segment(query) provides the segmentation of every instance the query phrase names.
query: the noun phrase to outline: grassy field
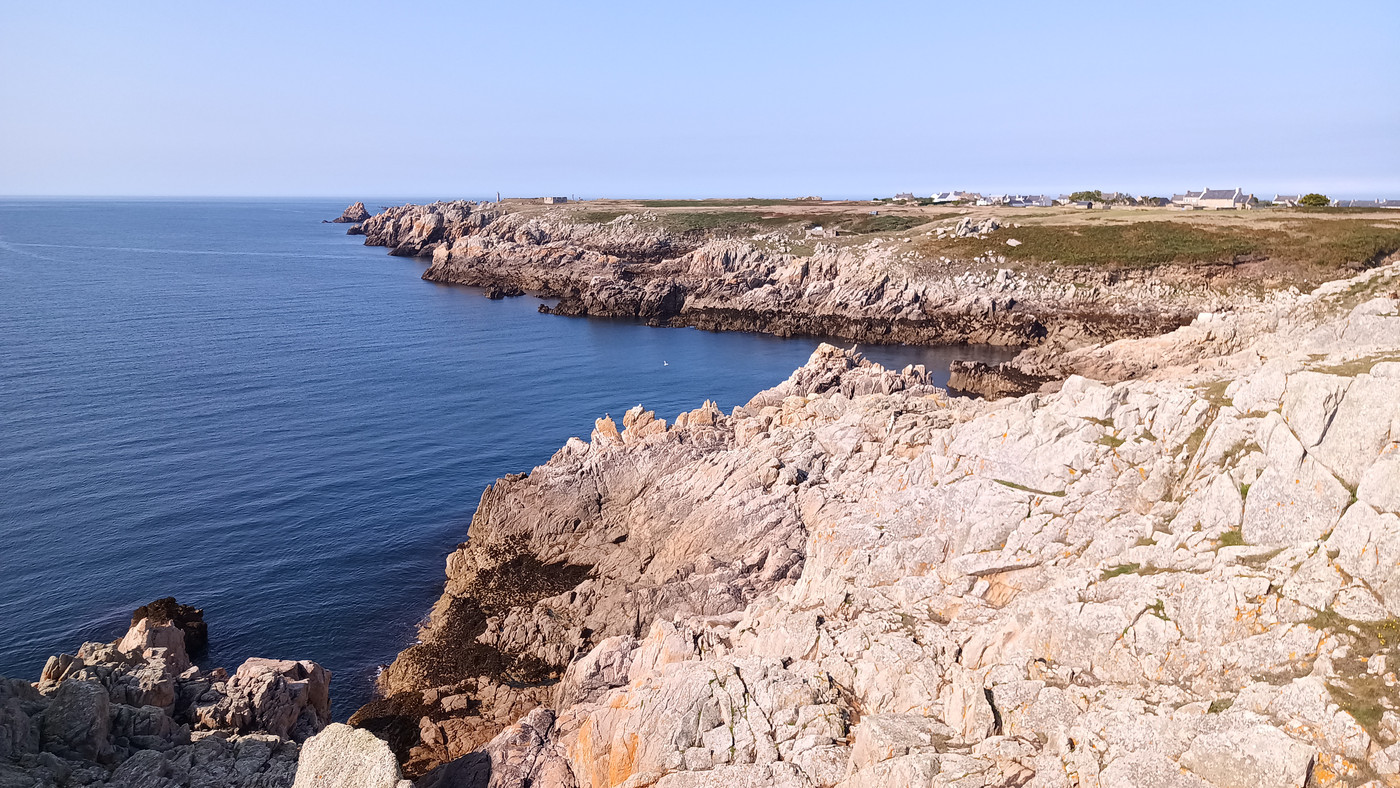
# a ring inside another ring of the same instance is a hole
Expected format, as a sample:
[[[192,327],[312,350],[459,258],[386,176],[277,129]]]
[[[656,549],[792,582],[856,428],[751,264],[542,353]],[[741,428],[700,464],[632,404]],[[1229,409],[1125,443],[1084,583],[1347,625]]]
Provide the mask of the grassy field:
[[[739,199],[709,199],[691,200],[679,199],[637,200],[637,204],[645,208],[706,208],[729,207],[768,207],[794,205],[799,206],[808,206],[822,203],[812,200],[748,198]]]
[[[967,258],[992,249],[1013,261],[1097,266],[1146,267],[1167,264],[1207,264],[1251,262],[1269,260],[1325,269],[1368,264],[1400,250],[1400,215],[1390,222],[1361,218],[1324,218],[1302,217],[1250,222],[1217,222],[1145,220],[1128,222],[1067,224],[1039,223],[1004,229],[985,239],[920,239],[920,250],[930,254]],[[1013,238],[1021,242],[1020,246],[1007,246],[1004,241]]]
[[[600,200],[578,205],[577,221],[605,222],[629,212],[652,211],[669,230],[696,238],[750,235],[780,229],[790,230],[796,241],[807,227],[838,228],[837,244],[860,244],[874,236],[914,239],[908,248],[929,261],[944,256],[965,261],[989,251],[1005,256],[1008,263],[1030,266],[1048,264],[1114,268],[1148,268],[1164,265],[1232,266],[1243,272],[1296,276],[1301,281],[1316,280],[1341,270],[1370,264],[1400,250],[1400,211],[1353,209],[1268,209],[1251,211],[1191,212],[1160,208],[1089,211],[1064,208],[1018,209],[876,204],[864,201],[738,200]],[[939,239],[928,234],[934,227],[947,225],[964,215],[975,220],[994,216],[1005,226],[986,238]],[[1012,238],[1021,242],[1018,246],[1005,245]]]

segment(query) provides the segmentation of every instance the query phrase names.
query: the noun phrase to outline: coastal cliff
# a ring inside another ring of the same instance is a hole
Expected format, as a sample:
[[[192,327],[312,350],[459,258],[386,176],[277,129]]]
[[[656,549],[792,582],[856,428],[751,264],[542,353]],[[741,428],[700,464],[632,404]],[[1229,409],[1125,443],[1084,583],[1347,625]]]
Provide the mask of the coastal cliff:
[[[626,318],[658,325],[764,332],[781,336],[816,335],[869,343],[1026,345],[1031,343],[1070,347],[1161,333],[1187,322],[1197,313],[1238,297],[1172,271],[1124,272],[1061,267],[1043,275],[1028,275],[997,267],[999,259],[993,251],[965,263],[945,259],[934,270],[916,270],[905,242],[876,237],[857,245],[808,240],[798,226],[784,226],[767,232],[677,228],[666,216],[647,211],[619,215],[602,222],[570,209],[524,213],[497,204],[458,202],[393,207],[350,229],[372,245],[388,247],[393,255],[431,257],[424,279],[559,299],[544,310],[557,315]],[[975,226],[965,221],[927,232],[980,238],[998,224]]]
[[[419,639],[381,674],[383,695],[351,721],[387,739],[417,785],[648,786],[1344,786],[1400,784],[1400,686],[1395,667],[1400,605],[1400,264],[1390,264],[1302,295],[1284,292],[1232,313],[1206,314],[1168,334],[1085,348],[1075,362],[1123,382],[1108,384],[1073,375],[1055,392],[991,401],[952,398],[929,385],[922,369],[888,370],[826,345],[785,382],[726,415],[708,403],[668,424],[639,406],[617,423],[600,418],[587,441],[574,439],[532,473],[502,479],[484,493],[467,541],[447,559],[447,584]]]

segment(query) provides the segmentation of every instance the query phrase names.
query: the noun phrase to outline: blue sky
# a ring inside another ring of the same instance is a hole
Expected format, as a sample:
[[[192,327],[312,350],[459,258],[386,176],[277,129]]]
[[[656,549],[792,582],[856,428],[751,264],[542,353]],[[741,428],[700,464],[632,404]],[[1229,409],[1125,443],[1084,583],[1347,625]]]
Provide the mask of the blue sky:
[[[389,195],[772,196],[869,197],[907,190],[1064,191],[1087,187],[1159,194],[1191,188],[1242,186],[1259,194],[1311,190],[1352,197],[1400,196],[1400,2],[1120,3],[522,2],[518,3],[9,3],[0,12],[0,195]]]

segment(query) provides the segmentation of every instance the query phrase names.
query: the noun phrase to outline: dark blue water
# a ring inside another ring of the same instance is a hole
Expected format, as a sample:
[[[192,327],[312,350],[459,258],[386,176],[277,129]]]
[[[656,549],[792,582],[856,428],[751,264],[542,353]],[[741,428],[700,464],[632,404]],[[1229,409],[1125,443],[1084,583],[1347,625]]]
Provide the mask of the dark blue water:
[[[46,656],[121,635],[133,607],[168,594],[205,609],[212,639],[208,663],[233,667],[250,655],[313,659],[333,670],[335,711],[341,719],[370,696],[375,670],[411,641],[416,624],[440,591],[445,556],[462,540],[483,487],[502,474],[525,471],[545,460],[570,436],[587,436],[595,417],[643,403],[669,418],[711,397],[726,410],[783,379],[810,354],[817,342],[540,316],[535,298],[488,301],[477,291],[422,282],[420,262],[390,257],[320,219],[338,215],[345,202],[45,201],[0,201],[0,674],[35,679]],[[886,347],[876,359],[946,368],[948,351]]]

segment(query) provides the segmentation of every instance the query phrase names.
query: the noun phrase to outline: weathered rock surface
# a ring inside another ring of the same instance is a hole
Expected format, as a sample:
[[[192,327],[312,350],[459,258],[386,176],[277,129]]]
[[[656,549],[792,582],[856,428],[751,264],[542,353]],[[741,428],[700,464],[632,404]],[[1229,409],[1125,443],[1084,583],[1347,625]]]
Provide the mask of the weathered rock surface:
[[[396,788],[401,782],[400,769],[393,753],[385,742],[367,731],[333,722],[318,734],[305,742],[301,750],[293,788]]]
[[[248,660],[230,680],[222,669],[204,670],[190,664],[189,649],[203,649],[208,637],[201,611],[167,598],[138,609],[128,632],[115,643],[87,643],[75,654],[50,657],[37,684],[0,678],[0,786],[119,786],[123,788],[158,788],[236,786],[271,788],[291,785],[297,768],[299,742],[319,731],[329,720],[329,674],[315,663]]]
[[[356,722],[386,735],[419,785],[646,786],[1400,786],[1400,692],[1395,649],[1400,636],[1400,498],[1394,489],[1400,452],[1400,265],[1391,264],[1307,295],[1281,295],[1258,307],[1203,317],[1171,334],[1084,351],[1081,362],[1142,378],[1109,384],[1071,375],[1056,392],[992,401],[950,398],[915,368],[892,372],[825,345],[787,381],[727,415],[708,404],[667,424],[638,406],[618,422],[606,417],[530,474],[503,478],[485,492],[468,540],[447,561],[447,588],[417,643],[382,674],[385,698],[358,713]]]

